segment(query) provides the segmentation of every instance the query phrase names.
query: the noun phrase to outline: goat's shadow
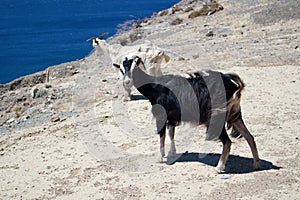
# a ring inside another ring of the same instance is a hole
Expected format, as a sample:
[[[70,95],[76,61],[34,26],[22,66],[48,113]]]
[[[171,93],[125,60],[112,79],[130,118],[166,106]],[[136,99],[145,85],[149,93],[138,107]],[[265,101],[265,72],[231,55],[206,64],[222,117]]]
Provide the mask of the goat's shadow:
[[[211,166],[215,167],[217,164],[219,160],[220,156],[220,154],[211,153],[209,154],[197,153],[193,152],[189,153],[190,152],[186,152],[182,154],[176,154],[175,159],[168,159],[166,162],[167,164],[172,165],[177,162],[198,162]],[[251,158],[247,158],[235,155],[230,155],[226,164],[226,166],[225,173],[236,174],[240,174],[249,173],[253,172],[253,159]],[[260,160],[260,169],[254,171],[275,170],[279,170],[281,167],[276,166],[272,164],[272,162],[264,160]]]
[[[134,101],[143,100],[147,100],[147,98],[142,95],[131,95],[131,100]]]

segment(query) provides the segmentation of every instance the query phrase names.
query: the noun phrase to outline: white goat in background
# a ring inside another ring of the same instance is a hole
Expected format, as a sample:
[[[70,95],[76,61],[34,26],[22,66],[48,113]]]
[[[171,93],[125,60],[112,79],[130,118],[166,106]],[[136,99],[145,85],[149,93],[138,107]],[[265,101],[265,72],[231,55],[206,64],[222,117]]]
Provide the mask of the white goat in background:
[[[93,37],[88,39],[87,41],[92,41],[93,48],[99,48],[97,47],[105,46],[109,49],[109,53],[112,61],[112,66],[118,71],[121,76],[123,80],[123,85],[125,90],[125,94],[124,101],[131,100],[131,89],[133,85],[132,81],[131,72],[131,66],[124,66],[123,62],[126,58],[130,59],[137,56],[141,58],[144,64],[144,71],[150,75],[155,76],[162,76],[161,66],[164,60],[167,64],[170,60],[170,57],[165,53],[163,49],[153,45],[150,41],[143,41],[139,43],[128,46],[123,46],[119,44],[108,44],[103,38],[107,36],[108,33],[104,33],[98,37]]]

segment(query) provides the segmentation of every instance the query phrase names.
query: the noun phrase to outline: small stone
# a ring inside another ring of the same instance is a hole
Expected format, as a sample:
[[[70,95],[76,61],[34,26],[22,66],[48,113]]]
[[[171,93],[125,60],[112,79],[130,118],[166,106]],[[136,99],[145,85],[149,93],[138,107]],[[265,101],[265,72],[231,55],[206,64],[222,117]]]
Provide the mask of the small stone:
[[[215,35],[214,34],[213,31],[209,31],[206,35],[207,37],[211,37]]]
[[[195,59],[199,58],[201,56],[197,53],[193,55],[192,58]]]
[[[8,120],[7,123],[10,124],[14,122],[15,122],[16,119],[14,118],[12,118]]]
[[[172,25],[177,25],[182,23],[184,21],[182,19],[178,18],[177,18],[170,23]]]
[[[187,7],[184,11],[185,12],[189,12],[195,10],[191,7]]]
[[[43,88],[40,89],[36,87],[32,89],[31,93],[31,97],[34,98],[38,98],[42,97],[47,96],[47,92],[48,93],[46,89],[41,89]]]
[[[23,97],[17,98],[17,102],[19,102],[26,101],[26,97],[25,96],[21,96]]]
[[[56,122],[60,121],[60,117],[56,115],[55,115],[51,117],[51,122]]]
[[[164,16],[169,14],[169,11],[168,10],[164,10],[158,13],[159,16]]]

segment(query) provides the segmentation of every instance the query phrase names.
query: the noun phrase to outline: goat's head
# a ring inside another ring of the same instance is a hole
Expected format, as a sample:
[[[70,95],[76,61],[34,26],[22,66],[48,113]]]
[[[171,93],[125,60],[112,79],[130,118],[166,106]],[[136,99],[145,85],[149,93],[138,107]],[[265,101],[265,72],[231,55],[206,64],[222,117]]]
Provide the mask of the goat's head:
[[[156,76],[161,76],[162,74],[161,69],[161,65],[163,61],[168,62],[170,61],[170,57],[168,55],[167,56],[163,50],[154,50],[153,54],[148,56],[147,66],[148,68],[149,74]]]
[[[164,60],[167,62],[169,62],[170,58],[168,55],[166,55],[164,51],[160,50],[161,51],[156,51],[154,56],[150,61],[150,63],[155,63],[162,64],[160,63]]]
[[[144,66],[141,58],[137,56],[132,56],[129,60],[128,57],[125,57],[122,63],[122,65],[114,64],[113,63],[114,67],[119,69],[123,76],[123,84],[125,88],[129,89],[133,86],[132,79],[132,71],[134,67],[139,67],[144,68]]]

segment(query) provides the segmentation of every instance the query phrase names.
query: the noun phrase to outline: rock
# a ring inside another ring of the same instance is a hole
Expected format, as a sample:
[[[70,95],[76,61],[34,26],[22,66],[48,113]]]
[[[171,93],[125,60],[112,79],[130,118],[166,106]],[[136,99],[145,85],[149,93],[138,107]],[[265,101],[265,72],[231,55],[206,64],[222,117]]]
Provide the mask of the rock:
[[[22,117],[22,121],[26,121],[27,120],[31,118],[29,117],[31,116],[27,115]]]
[[[207,37],[211,37],[215,35],[214,34],[213,31],[209,31],[206,35]]]
[[[212,1],[209,3],[204,5],[200,10],[194,11],[188,16],[188,18],[193,19],[199,16],[206,16],[211,15],[218,11],[220,11],[224,9],[222,5],[218,4],[216,1]]]
[[[176,5],[172,7],[172,14],[174,14],[176,12],[183,11],[183,9],[177,5]]]
[[[184,11],[185,12],[189,12],[195,10],[191,7],[187,7]]]
[[[17,102],[19,102],[26,101],[26,97],[24,96],[17,98]]]
[[[53,115],[51,118],[51,122],[56,122],[60,121],[60,117],[56,115]]]
[[[193,55],[192,58],[195,59],[199,58],[201,56],[197,53]]]
[[[188,18],[191,19],[193,19],[197,17],[203,15],[201,16],[207,15],[207,13],[200,10],[196,11],[194,11],[190,14],[189,14]]]
[[[8,122],[5,123],[10,124],[16,121],[16,119],[14,118],[12,118],[6,121]]]
[[[31,96],[33,99],[47,96],[48,92],[46,88],[44,88],[34,87],[31,91]]]
[[[35,107],[32,107],[28,108],[26,112],[28,114],[26,115],[30,115],[36,112],[38,112],[38,111]]]
[[[182,23],[184,21],[182,19],[178,18],[177,18],[170,23],[172,25],[177,25]]]
[[[165,16],[169,14],[169,11],[168,10],[164,10],[160,12],[157,14],[160,16]]]

